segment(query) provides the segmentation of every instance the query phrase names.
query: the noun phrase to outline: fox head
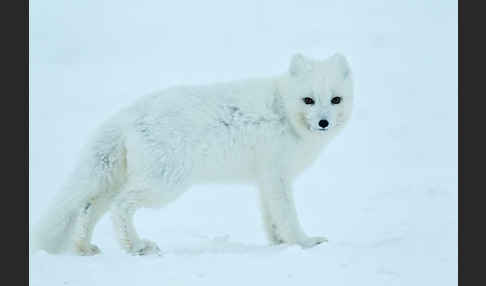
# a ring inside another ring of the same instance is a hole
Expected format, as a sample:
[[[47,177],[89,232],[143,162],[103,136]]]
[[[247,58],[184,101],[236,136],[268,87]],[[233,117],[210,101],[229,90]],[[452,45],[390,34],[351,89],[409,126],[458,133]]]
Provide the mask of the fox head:
[[[350,117],[352,109],[353,99],[353,85],[352,74],[348,63],[344,56],[336,54],[322,61],[307,58],[300,54],[297,54],[292,57],[288,71],[280,85],[279,90],[288,119],[295,129],[301,135],[313,135],[332,134],[339,130],[346,124]]]

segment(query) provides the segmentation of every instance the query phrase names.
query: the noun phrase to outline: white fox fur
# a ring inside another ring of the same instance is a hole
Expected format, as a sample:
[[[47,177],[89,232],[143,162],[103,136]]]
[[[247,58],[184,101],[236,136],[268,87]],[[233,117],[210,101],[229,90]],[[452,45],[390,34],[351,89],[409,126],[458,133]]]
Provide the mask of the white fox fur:
[[[93,255],[100,251],[90,240],[97,221],[111,208],[112,219],[120,246],[129,253],[140,255],[159,252],[155,243],[139,238],[132,221],[135,211],[141,207],[158,208],[177,198],[193,184],[212,182],[237,182],[253,184],[259,188],[263,221],[267,236],[272,243],[287,243],[310,247],[327,240],[322,237],[307,237],[300,226],[293,201],[291,184],[294,178],[312,163],[330,140],[341,131],[351,114],[353,98],[352,72],[345,58],[337,54],[323,61],[310,59],[298,54],[291,59],[289,71],[281,75],[269,78],[244,80],[203,86],[178,86],[142,97],[134,104],[120,111],[102,125],[85,147],[77,166],[60,193],[36,226],[32,239],[33,249],[43,249],[51,253],[72,252],[81,255]],[[330,102],[334,97],[340,97],[340,103]],[[313,103],[304,102],[306,97],[311,98]]]

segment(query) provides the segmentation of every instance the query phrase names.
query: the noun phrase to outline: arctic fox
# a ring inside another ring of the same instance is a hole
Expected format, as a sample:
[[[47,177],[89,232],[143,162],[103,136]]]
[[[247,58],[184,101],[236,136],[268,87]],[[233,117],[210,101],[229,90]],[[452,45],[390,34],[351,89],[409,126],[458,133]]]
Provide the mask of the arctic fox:
[[[50,253],[68,252],[80,255],[93,255],[101,252],[91,241],[93,230],[98,221],[109,208],[120,247],[130,254],[139,255],[158,253],[159,249],[154,242],[140,238],[133,224],[133,215],[139,207],[159,208],[178,197],[194,184],[217,182],[247,183],[255,185],[259,189],[262,217],[266,234],[271,243],[297,244],[305,248],[327,241],[325,237],[308,237],[300,226],[292,196],[292,180],[317,158],[320,152],[333,137],[343,129],[351,116],[353,97],[352,73],[344,56],[336,54],[324,60],[312,59],[296,53],[291,59],[288,71],[275,77],[253,79],[199,86],[178,86],[145,96],[104,122],[84,148],[80,160],[62,190],[36,226],[32,239],[31,250],[42,249]]]

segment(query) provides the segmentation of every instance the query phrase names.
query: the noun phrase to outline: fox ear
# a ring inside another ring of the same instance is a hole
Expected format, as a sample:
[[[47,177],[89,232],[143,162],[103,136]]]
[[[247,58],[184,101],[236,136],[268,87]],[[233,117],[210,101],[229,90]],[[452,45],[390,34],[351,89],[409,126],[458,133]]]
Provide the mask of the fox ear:
[[[300,53],[292,56],[289,69],[289,72],[291,76],[298,76],[312,69],[310,62]]]
[[[346,79],[351,76],[351,70],[348,62],[346,58],[342,54],[338,53],[337,53],[330,57],[330,62],[332,62],[335,66],[337,70],[342,76],[343,79]]]

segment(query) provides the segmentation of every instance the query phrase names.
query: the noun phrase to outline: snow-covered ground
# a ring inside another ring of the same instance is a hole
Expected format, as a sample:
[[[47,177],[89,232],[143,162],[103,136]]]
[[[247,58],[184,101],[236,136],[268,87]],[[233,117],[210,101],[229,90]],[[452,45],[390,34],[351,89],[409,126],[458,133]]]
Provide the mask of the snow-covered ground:
[[[457,18],[457,1],[209,1],[99,1],[30,0],[30,45],[29,150],[30,222],[34,222],[56,192],[72,168],[85,138],[102,120],[145,93],[176,84],[203,83],[277,74],[287,70],[290,56],[296,52],[322,59],[338,51],[347,56],[355,75],[355,110],[350,124],[320,156],[316,164],[295,182],[297,208],[301,222],[309,235],[326,235],[330,242],[304,251],[296,246],[268,246],[263,234],[255,190],[247,186],[219,185],[196,186],[180,199],[161,210],[140,210],[135,219],[141,235],[156,241],[164,252],[163,256],[132,257],[118,249],[108,217],[102,219],[95,230],[94,241],[104,252],[95,257],[57,256],[39,252],[30,257],[30,285],[381,285],[457,285]]]

